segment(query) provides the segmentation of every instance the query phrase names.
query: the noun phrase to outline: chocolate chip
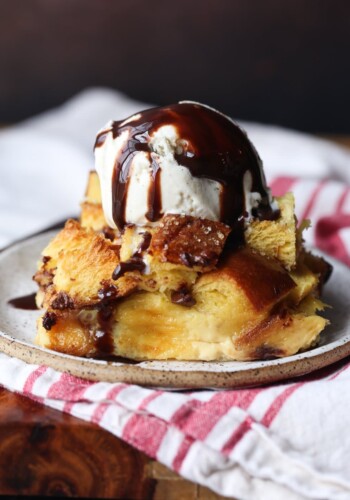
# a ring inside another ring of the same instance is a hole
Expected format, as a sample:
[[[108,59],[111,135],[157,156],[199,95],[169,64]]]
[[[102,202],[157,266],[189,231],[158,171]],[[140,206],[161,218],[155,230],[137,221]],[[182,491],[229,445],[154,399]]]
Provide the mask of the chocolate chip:
[[[42,324],[45,329],[45,330],[49,331],[57,322],[57,315],[53,312],[48,311],[48,312],[45,313],[42,319]]]
[[[98,296],[100,300],[108,301],[111,300],[116,299],[118,296],[118,287],[113,284],[112,284],[107,281],[102,281],[104,282],[100,283],[104,286],[98,290]]]
[[[116,280],[123,276],[126,272],[136,271],[143,272],[146,266],[142,259],[138,257],[133,257],[128,260],[129,261],[122,262],[116,267],[112,275],[112,280]]]
[[[51,307],[54,309],[61,310],[70,309],[74,309],[74,303],[70,296],[65,292],[59,292],[53,301],[52,300]]]
[[[197,303],[191,294],[188,288],[184,285],[185,286],[181,286],[178,290],[172,291],[171,296],[171,302],[175,304],[181,305],[187,307],[191,307]]]

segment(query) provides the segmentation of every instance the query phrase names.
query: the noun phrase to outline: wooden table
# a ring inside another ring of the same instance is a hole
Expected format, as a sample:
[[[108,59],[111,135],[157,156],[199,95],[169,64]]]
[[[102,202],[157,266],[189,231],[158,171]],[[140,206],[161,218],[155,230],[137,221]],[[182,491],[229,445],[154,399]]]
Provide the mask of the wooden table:
[[[168,469],[97,426],[60,412],[43,406],[27,398],[10,392],[0,387],[0,495],[49,496],[61,496],[91,498],[105,498],[145,500],[190,500],[194,499],[211,500],[224,498],[207,489],[183,479]]]
[[[157,462],[95,425],[38,404],[28,399],[10,392],[0,387],[0,495],[49,496],[71,496],[89,498],[108,498],[138,500],[190,500],[199,499],[204,500],[225,499],[206,488],[185,480]],[[350,137],[327,137],[340,144],[350,147]]]

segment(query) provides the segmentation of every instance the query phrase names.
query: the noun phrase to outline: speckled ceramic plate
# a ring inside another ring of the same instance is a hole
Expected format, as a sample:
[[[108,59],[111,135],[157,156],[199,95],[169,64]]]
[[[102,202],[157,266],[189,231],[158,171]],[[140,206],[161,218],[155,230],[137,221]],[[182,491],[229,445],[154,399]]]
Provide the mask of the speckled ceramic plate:
[[[102,361],[75,357],[54,352],[34,345],[35,325],[39,312],[14,308],[7,303],[11,299],[29,294],[37,289],[31,278],[41,251],[55,233],[51,232],[36,236],[15,245],[0,253],[0,350],[28,362],[47,365],[61,371],[65,371],[80,377],[107,382],[120,381],[151,386],[178,388],[215,388],[238,387],[268,383],[302,375],[326,366],[350,355],[350,270],[338,262],[328,258],[334,266],[332,278],[326,287],[324,300],[333,307],[326,312],[331,324],[322,334],[320,344],[312,350],[282,359],[248,362],[203,362],[151,361],[135,363]]]

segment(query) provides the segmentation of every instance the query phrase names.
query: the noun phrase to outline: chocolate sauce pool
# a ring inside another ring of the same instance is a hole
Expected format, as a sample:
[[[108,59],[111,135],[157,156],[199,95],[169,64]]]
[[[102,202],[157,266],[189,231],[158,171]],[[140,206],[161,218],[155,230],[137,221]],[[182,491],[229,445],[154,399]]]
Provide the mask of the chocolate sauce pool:
[[[163,107],[149,109],[140,113],[139,117],[130,121],[113,121],[110,128],[99,133],[96,139],[95,148],[102,147],[108,133],[112,132],[114,138],[128,130],[129,137],[116,162],[113,175],[112,191],[113,207],[113,219],[120,230],[126,225],[125,213],[131,165],[134,156],[141,151],[147,154],[151,163],[152,181],[148,195],[148,210],[146,216],[149,221],[157,221],[162,217],[161,168],[157,161],[157,155],[153,152],[149,141],[151,136],[162,126],[171,125],[177,129],[178,136],[182,141],[180,150],[174,156],[179,164],[188,168],[194,177],[210,179],[219,182],[222,186],[220,205],[220,220],[233,228],[243,230],[243,219],[246,212],[243,183],[244,173],[250,172],[252,179],[251,191],[260,193],[261,201],[253,215],[261,220],[278,218],[279,213],[271,207],[261,161],[255,149],[243,131],[233,122],[223,114],[197,103],[185,102]]]
[[[28,310],[35,310],[37,309],[36,300],[35,302],[36,292],[27,295],[15,298],[12,299],[8,301],[8,304],[17,309]]]

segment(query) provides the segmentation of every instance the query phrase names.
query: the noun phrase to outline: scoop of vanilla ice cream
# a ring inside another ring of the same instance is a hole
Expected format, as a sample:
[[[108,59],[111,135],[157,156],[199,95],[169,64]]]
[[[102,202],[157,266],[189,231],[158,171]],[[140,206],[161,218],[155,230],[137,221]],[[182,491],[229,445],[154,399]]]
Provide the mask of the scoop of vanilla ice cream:
[[[233,228],[239,237],[252,216],[261,220],[275,218],[278,214],[265,180],[261,159],[243,130],[228,117],[214,109],[202,104],[189,101],[182,101],[176,104],[145,110],[122,121],[112,121],[98,133],[95,146],[96,168],[100,178],[103,207],[106,220],[111,227],[122,229],[127,223],[139,226],[158,224],[164,215],[171,214],[185,215],[223,222]]]
[[[182,214],[205,218],[216,221],[220,219],[220,194],[223,186],[217,181],[192,176],[190,170],[176,161],[175,155],[184,145],[174,126],[170,125],[163,125],[149,137],[148,143],[153,156],[160,168],[160,187],[162,214]],[[152,182],[152,161],[144,151],[138,151],[133,157],[131,161],[125,209],[125,222],[141,226],[154,224],[147,219],[146,215],[149,209],[148,197]],[[114,138],[110,125],[108,123],[103,130],[108,131],[103,144],[95,150],[96,169],[100,179],[103,207],[106,220],[110,226],[116,228],[113,216],[113,196],[111,186],[113,182],[114,169],[119,157],[126,146],[129,139],[130,131],[126,130]],[[133,120],[139,119],[139,114],[126,120],[132,125]]]

